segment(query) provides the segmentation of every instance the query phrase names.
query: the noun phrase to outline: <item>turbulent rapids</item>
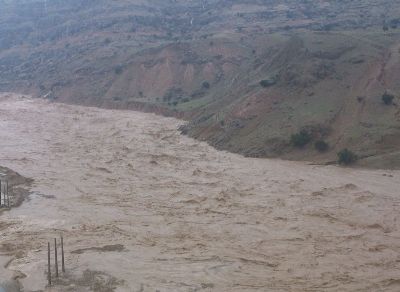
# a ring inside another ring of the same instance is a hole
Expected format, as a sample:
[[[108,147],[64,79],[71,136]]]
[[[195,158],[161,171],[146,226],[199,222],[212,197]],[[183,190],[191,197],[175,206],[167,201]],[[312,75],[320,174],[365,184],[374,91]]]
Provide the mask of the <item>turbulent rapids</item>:
[[[16,277],[27,292],[41,290],[46,287],[47,242],[62,233],[66,242],[66,273],[53,291],[81,291],[89,287],[98,291],[357,291],[400,291],[399,262],[399,189],[400,173],[395,171],[374,171],[310,165],[277,160],[251,159],[216,150],[206,144],[180,135],[177,128],[183,123],[179,120],[130,111],[116,111],[60,104],[4,93],[0,98],[0,164],[34,180],[29,199],[19,207],[0,216],[0,283]]]

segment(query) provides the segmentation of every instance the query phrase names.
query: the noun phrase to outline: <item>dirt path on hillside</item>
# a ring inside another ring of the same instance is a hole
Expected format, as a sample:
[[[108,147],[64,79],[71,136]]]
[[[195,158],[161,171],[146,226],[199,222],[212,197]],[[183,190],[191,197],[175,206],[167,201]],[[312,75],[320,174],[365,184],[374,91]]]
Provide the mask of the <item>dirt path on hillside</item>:
[[[371,92],[373,88],[381,88],[384,90],[390,89],[387,84],[394,84],[392,80],[397,80],[398,72],[396,72],[400,61],[400,43],[396,43],[388,49],[386,53],[382,56],[382,60],[376,66],[372,66],[373,71],[367,74],[371,76],[366,85],[365,92]]]
[[[301,163],[244,158],[234,154],[217,151],[205,144],[180,135],[176,129],[182,123],[175,119],[128,111],[116,111],[48,103],[9,95],[0,97],[0,163],[34,180],[31,198],[20,207],[3,214],[0,219],[5,228],[0,231],[0,254],[7,255],[7,271],[19,280],[27,292],[42,290],[46,284],[46,245],[53,237],[63,234],[66,242],[66,258],[67,274],[52,291],[86,291],[90,286],[93,291],[350,291],[400,291],[399,172],[359,170],[306,165]],[[0,256],[0,264],[6,258]]]

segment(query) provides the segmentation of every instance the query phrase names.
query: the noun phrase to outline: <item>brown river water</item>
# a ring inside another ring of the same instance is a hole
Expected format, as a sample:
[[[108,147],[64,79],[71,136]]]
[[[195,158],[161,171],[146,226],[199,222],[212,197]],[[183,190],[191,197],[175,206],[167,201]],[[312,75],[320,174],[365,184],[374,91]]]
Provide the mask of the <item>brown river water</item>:
[[[14,276],[18,278],[25,291],[209,291],[400,291],[400,171],[350,169],[276,160],[244,158],[238,155],[216,150],[206,144],[181,135],[177,130],[182,121],[139,112],[107,110],[60,104],[3,93],[0,97],[0,164],[33,179],[32,194],[21,206],[3,214],[0,218],[0,265],[0,282]],[[55,287],[46,289],[47,243],[61,234],[65,237],[66,273]]]

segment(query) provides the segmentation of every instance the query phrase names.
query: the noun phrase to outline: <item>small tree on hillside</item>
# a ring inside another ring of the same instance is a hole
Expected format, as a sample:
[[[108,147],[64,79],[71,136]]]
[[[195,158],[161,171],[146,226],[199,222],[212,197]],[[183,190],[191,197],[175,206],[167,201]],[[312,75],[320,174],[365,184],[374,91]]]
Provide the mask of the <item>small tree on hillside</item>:
[[[357,161],[358,159],[357,155],[348,149],[346,148],[338,152],[338,160],[339,164],[344,165],[348,165],[353,163]]]
[[[390,105],[393,103],[394,96],[386,92],[382,95],[382,101],[385,103],[383,104]]]

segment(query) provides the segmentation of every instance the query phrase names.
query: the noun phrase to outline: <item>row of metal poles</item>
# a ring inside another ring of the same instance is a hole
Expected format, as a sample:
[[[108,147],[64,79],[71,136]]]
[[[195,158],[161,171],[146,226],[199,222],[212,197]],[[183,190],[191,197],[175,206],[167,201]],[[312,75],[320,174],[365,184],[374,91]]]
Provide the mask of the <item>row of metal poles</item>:
[[[54,238],[54,255],[55,273],[55,277],[58,278],[59,276],[58,261],[57,244],[57,240],[58,239]],[[51,262],[51,255],[50,242],[48,242],[48,283],[50,287],[52,284]],[[61,256],[62,256],[61,260],[62,272],[65,273],[64,251],[64,245],[63,238],[61,235]]]
[[[10,207],[10,199],[9,192],[8,181],[1,181],[0,179],[0,208],[3,207]]]

